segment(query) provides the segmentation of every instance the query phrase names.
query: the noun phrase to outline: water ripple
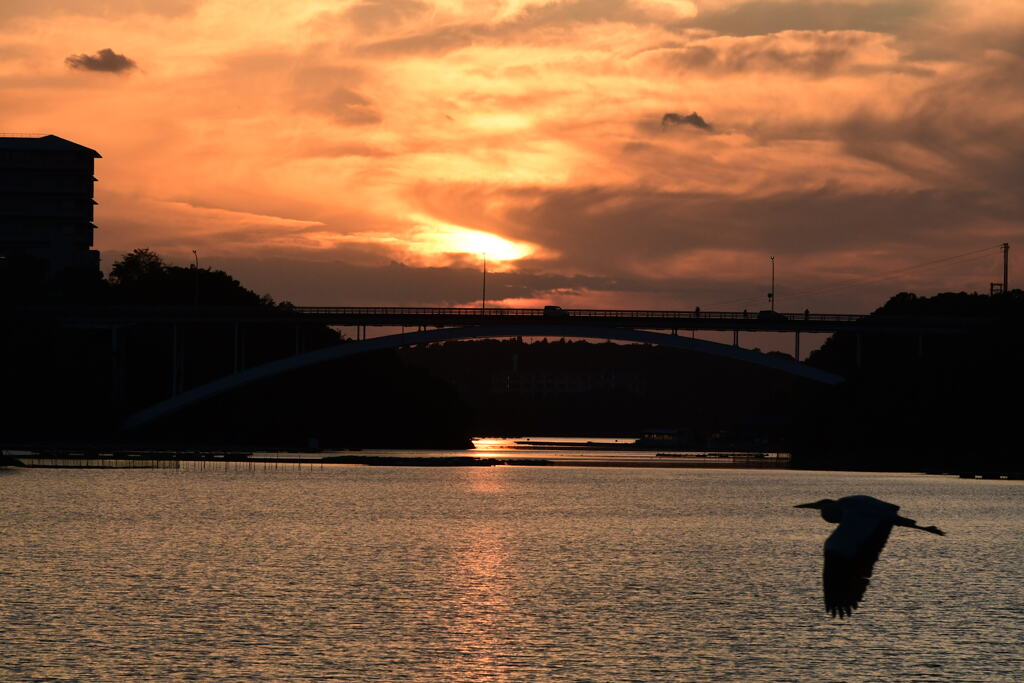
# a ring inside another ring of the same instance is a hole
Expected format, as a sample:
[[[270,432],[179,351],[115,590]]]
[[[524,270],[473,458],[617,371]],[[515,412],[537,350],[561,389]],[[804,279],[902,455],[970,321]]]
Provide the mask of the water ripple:
[[[881,474],[558,468],[373,468],[336,466],[262,471],[27,470],[0,479],[0,680],[180,679],[185,680],[517,681],[877,680],[881,679],[1011,681],[1024,669],[1024,601],[1018,552],[1024,538],[1020,484]],[[912,516],[949,530],[944,539],[897,529],[881,560],[864,604],[851,621],[828,620],[820,598],[820,553],[829,525],[791,504],[861,492],[896,501]]]

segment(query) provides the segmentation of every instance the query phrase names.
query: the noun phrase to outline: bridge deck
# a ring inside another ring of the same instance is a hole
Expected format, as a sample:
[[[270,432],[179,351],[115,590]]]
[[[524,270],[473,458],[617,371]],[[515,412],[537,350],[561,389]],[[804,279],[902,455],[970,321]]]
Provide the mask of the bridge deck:
[[[188,307],[89,307],[33,309],[33,312],[51,315],[71,324],[196,323],[227,323],[250,324],[269,323],[426,328],[509,324],[536,328],[539,335],[545,327],[572,325],[656,330],[761,331],[827,333],[842,331],[939,333],[959,331],[984,321],[944,318],[882,318],[853,314],[790,313],[735,311],[698,311],[563,309],[381,307],[281,307],[277,308],[192,306]]]

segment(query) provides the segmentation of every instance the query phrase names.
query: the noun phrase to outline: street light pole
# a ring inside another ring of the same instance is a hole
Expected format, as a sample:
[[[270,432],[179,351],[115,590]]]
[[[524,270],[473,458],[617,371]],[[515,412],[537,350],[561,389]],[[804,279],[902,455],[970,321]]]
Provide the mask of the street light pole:
[[[192,249],[194,256],[195,262],[194,266],[195,270],[194,277],[194,305],[198,307],[199,297],[199,262],[197,250]]]
[[[773,312],[775,309],[775,257],[770,255],[771,267],[771,290],[769,294],[770,307]]]
[[[486,286],[487,270],[487,266],[486,251],[483,254],[483,274],[482,287],[481,308],[482,312],[486,310]]]

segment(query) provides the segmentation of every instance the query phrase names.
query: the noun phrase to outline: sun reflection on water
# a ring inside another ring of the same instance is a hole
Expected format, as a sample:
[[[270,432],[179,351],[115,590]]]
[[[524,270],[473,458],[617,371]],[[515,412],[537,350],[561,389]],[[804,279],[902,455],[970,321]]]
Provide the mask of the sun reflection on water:
[[[452,661],[449,675],[458,680],[469,674],[477,675],[485,674],[489,680],[507,680],[508,672],[505,661],[516,644],[513,634],[516,619],[512,592],[515,582],[511,579],[514,572],[506,530],[501,525],[486,522],[470,523],[466,525],[452,549],[450,582],[452,586],[448,628],[448,633],[459,656]],[[467,468],[461,482],[467,494],[498,494],[506,492],[508,472],[505,468]]]
[[[493,467],[466,467],[465,487],[468,492],[494,494],[505,492],[507,482],[508,472],[507,468]]]

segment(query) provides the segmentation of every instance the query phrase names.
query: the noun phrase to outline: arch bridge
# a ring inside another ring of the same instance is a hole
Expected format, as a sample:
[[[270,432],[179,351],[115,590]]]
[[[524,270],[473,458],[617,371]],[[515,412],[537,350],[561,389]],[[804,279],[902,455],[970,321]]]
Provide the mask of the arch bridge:
[[[203,385],[179,392],[181,375],[175,370],[171,397],[127,417],[122,426],[127,429],[140,427],[185,407],[257,381],[315,364],[377,350],[450,340],[509,337],[552,336],[647,343],[725,357],[781,371],[816,382],[838,384],[843,378],[800,363],[800,333],[850,332],[860,333],[941,334],[958,333],[979,322],[949,319],[885,318],[855,314],[786,313],[771,311],[673,311],[564,309],[552,305],[541,309],[475,308],[346,307],[296,307],[292,306],[234,308],[194,307],[80,307],[46,311],[68,325],[109,327],[116,357],[120,346],[118,329],[132,324],[168,324],[176,344],[178,325],[235,325],[236,337],[240,325],[266,324],[303,326],[318,325],[356,328],[355,341],[304,353],[296,343],[296,355],[233,373]],[[781,332],[794,334],[794,358],[740,348],[740,332]],[[729,345],[678,335],[680,331],[732,331],[734,344]],[[367,338],[366,327],[401,328],[401,333]]]
[[[539,328],[511,324],[484,325],[416,331],[363,339],[295,355],[245,370],[188,390],[130,415],[122,425],[124,429],[136,429],[188,406],[217,396],[252,383],[313,365],[373,351],[440,341],[529,336],[540,332]],[[750,363],[784,372],[813,381],[828,384],[837,384],[843,381],[842,377],[809,366],[785,356],[768,354],[733,346],[678,335],[625,328],[553,324],[544,326],[543,334],[562,337],[586,338],[645,343],[698,352]]]

